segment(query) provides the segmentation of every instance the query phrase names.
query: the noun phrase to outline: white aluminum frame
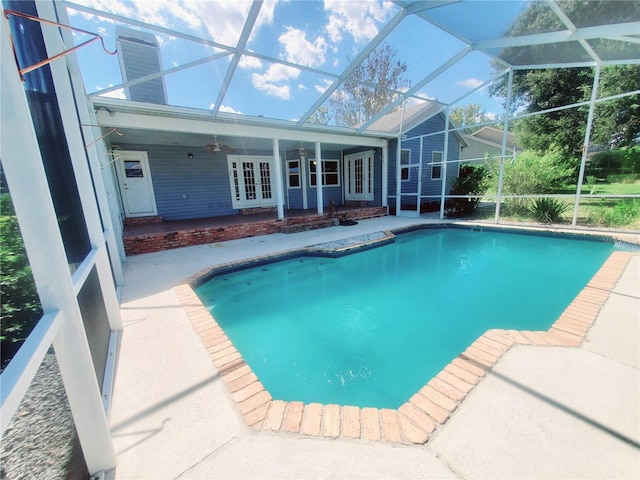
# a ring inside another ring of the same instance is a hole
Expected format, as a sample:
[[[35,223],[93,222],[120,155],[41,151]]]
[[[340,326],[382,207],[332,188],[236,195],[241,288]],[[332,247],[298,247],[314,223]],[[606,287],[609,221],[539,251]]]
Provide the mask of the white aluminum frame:
[[[0,115],[3,131],[0,141],[0,153],[26,250],[29,258],[44,315],[26,340],[22,348],[2,374],[2,429],[7,426],[49,347],[53,345],[84,456],[90,473],[113,468],[116,460],[102,400],[102,394],[93,365],[77,297],[92,268],[96,269],[106,312],[112,330],[122,329],[117,297],[107,252],[106,233],[102,231],[93,183],[87,160],[77,109],[86,100],[74,92],[65,57],[49,63],[56,90],[56,94],[73,167],[71,174],[75,176],[90,243],[90,250],[75,273],[71,275],[44,169],[27,99],[13,54],[7,21],[0,26],[0,47],[2,52],[0,101],[2,105]],[[42,30],[47,52],[51,57],[64,48],[59,29],[42,23]],[[56,21],[54,3],[39,2],[37,6],[40,18]]]

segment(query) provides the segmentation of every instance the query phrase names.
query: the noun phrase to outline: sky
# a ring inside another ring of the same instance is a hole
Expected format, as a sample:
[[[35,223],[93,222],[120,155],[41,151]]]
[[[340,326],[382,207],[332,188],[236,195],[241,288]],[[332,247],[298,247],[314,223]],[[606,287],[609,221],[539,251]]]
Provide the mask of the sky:
[[[349,63],[384,27],[401,10],[396,4],[384,1],[287,0],[264,0],[246,48],[258,54],[302,65],[317,70],[311,72],[249,56],[242,57],[229,88],[220,106],[220,111],[296,121],[319,97]],[[233,46],[237,44],[251,3],[244,1],[182,0],[77,0],[77,4]],[[464,47],[464,43],[414,15],[408,15],[385,40],[398,51],[398,59],[407,63],[406,76],[413,86]],[[169,105],[209,109],[214,106],[231,57],[225,57],[165,77]],[[480,52],[474,52],[418,92],[419,96],[448,103],[492,77],[491,60]],[[440,15],[439,20],[446,25],[472,29],[479,38],[488,37],[492,31],[502,30],[523,6],[523,2],[485,2],[473,2],[465,15]],[[87,92],[91,93],[122,83],[118,60],[102,51],[98,41],[77,52]],[[156,33],[165,70],[223,51],[174,36]],[[115,22],[68,8],[71,25],[101,34],[108,49],[115,50]],[[466,98],[457,104],[482,103],[489,116],[502,113],[501,99],[491,98],[485,89]],[[120,89],[105,95],[125,98]],[[84,40],[82,34],[74,35],[77,41]]]

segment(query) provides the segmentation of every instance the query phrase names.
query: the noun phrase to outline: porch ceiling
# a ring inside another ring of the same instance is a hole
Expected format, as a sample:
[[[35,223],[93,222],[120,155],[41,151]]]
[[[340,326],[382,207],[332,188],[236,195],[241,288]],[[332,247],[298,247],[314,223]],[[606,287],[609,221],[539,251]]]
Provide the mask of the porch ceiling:
[[[119,127],[118,130],[123,136],[114,135],[108,139],[112,145],[125,144],[181,146],[200,149],[209,144],[213,144],[213,136],[209,134],[203,134],[183,132],[161,131]],[[256,150],[269,151],[274,147],[271,139],[243,136],[216,135],[218,143],[228,146],[237,152]],[[280,151],[296,150],[302,145],[306,150],[313,151],[315,143],[311,141],[279,140]],[[345,150],[354,146],[341,143],[326,143],[322,142],[322,150]],[[104,129],[105,134],[111,129]]]

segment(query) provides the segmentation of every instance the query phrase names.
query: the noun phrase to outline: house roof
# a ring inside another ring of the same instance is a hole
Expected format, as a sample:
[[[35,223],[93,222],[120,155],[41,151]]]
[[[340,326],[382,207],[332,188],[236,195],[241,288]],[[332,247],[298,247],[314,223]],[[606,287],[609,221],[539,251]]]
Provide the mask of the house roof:
[[[465,136],[468,138],[482,141],[497,146],[502,146],[503,130],[488,126],[484,126],[475,132]],[[507,140],[506,144],[507,148],[512,149],[516,146],[515,141],[515,135],[510,132],[507,132]]]
[[[414,128],[426,120],[432,117],[443,110],[443,106],[439,102],[427,101],[416,105],[406,107],[403,112],[402,108],[398,108],[396,111],[386,114],[368,126],[369,130],[384,132],[393,136],[398,136],[402,127],[402,133],[406,132]]]

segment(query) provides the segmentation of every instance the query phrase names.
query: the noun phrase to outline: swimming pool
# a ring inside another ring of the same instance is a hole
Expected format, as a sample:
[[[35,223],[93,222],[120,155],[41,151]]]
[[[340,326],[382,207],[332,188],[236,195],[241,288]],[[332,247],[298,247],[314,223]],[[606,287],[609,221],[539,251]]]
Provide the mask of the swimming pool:
[[[216,276],[195,291],[274,399],[391,408],[397,408],[488,328],[547,329],[582,288],[614,249],[614,244],[460,229],[432,229],[398,235],[394,244],[338,258],[301,257],[246,270]]]

